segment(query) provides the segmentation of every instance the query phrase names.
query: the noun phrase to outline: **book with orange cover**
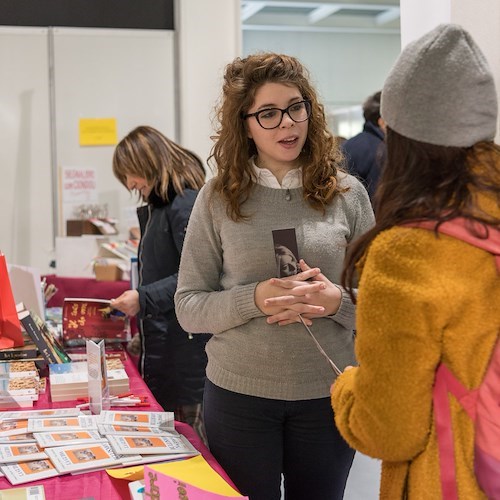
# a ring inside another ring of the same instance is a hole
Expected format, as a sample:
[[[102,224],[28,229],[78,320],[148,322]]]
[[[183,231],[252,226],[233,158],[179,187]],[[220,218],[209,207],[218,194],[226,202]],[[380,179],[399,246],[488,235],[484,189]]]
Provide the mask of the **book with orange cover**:
[[[124,462],[121,457],[115,454],[108,442],[100,443],[89,443],[77,445],[46,448],[45,451],[56,468],[61,473],[69,473],[92,469],[97,469],[120,464]]]
[[[11,484],[16,485],[52,477],[60,475],[59,474],[49,459],[41,459],[41,460],[37,460],[13,464],[4,465],[0,468]]]

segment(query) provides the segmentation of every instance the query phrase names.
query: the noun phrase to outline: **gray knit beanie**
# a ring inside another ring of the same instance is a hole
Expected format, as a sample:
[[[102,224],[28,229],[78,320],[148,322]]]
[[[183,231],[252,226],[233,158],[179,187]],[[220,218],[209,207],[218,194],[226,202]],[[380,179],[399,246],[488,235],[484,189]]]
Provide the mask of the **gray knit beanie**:
[[[497,96],[493,77],[485,57],[468,32],[458,25],[442,24],[419,39],[407,45],[400,55],[385,82],[382,93],[381,108],[382,118],[391,129],[408,138],[437,145],[463,147],[468,147],[480,141],[490,141],[495,137],[497,122]]]

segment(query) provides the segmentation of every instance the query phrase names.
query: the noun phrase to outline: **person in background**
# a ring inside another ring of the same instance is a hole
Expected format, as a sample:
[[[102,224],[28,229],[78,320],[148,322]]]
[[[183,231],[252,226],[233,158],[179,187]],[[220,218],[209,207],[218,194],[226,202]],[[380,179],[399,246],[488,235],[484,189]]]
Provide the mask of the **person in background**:
[[[210,336],[203,335],[192,336],[181,328],[176,318],[173,299],[177,284],[178,267],[186,228],[197,195],[205,180],[205,171],[201,160],[193,153],[179,146],[153,127],[141,126],[131,131],[116,147],[113,158],[113,171],[117,179],[130,191],[136,191],[146,204],[137,209],[141,235],[138,253],[139,285],[136,290],[128,290],[111,302],[112,306],[130,316],[137,315],[141,344],[139,366],[140,372],[156,399],[166,411],[173,411],[177,420],[191,424],[203,439],[204,433],[202,418],[202,403],[206,362],[205,344]]]
[[[359,181],[341,170],[342,156],[328,128],[323,108],[303,66],[295,57],[265,53],[236,59],[225,68],[221,102],[217,112],[219,123],[212,156],[218,172],[200,192],[189,223],[180,268],[175,303],[180,324],[193,333],[207,331],[213,334],[207,345],[208,363],[204,402],[204,418],[210,450],[243,494],[254,500],[280,500],[283,473],[285,496],[290,500],[318,499],[341,500],[354,454],[337,432],[329,399],[329,388],[335,375],[300,322],[299,313],[312,328],[325,351],[343,367],[354,362],[353,349],[354,310],[350,297],[338,286],[346,245],[373,225],[373,213],[367,193]],[[301,273],[278,279],[272,231],[295,228],[298,252],[311,267],[301,260]]]
[[[408,45],[403,51],[389,74],[382,91],[382,115],[387,125],[387,160],[379,185],[376,204],[377,222],[375,227],[354,243],[346,259],[345,284],[351,287],[358,268],[361,273],[358,290],[356,351],[359,367],[346,370],[333,384],[332,399],[336,423],[341,433],[352,447],[368,455],[383,460],[380,499],[402,498],[429,500],[443,498],[432,396],[436,369],[442,361],[469,390],[478,387],[483,378],[500,331],[500,282],[493,255],[458,239],[421,228],[401,227],[403,223],[414,220],[437,220],[441,222],[458,217],[466,218],[469,231],[474,222],[484,232],[484,224],[491,224],[490,233],[500,229],[500,147],[493,142],[497,125],[497,95],[492,74],[484,56],[468,32],[458,25],[443,24]],[[454,399],[450,397],[452,427],[459,499],[484,499],[474,476],[474,427],[471,419]]]
[[[342,144],[342,148],[346,158],[348,170],[351,174],[357,176],[362,182],[366,188],[372,201],[375,192],[383,163],[385,155],[385,124],[383,119],[380,114],[380,106],[381,92],[379,91],[366,99],[362,106],[365,123],[364,123],[362,132],[349,139]]]

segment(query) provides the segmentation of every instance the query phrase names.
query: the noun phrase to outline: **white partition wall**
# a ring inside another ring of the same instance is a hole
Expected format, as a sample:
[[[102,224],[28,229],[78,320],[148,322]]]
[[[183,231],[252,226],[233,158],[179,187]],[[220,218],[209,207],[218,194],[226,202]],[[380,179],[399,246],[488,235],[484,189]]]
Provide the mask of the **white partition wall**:
[[[34,266],[46,269],[53,253],[51,169],[50,146],[47,28],[13,28],[0,28],[0,63],[2,70],[0,81],[0,135],[2,142],[0,152],[0,249],[6,256],[7,262]]]
[[[116,118],[118,141],[134,127],[145,124],[154,126],[175,140],[174,43],[173,32],[164,30],[126,30],[67,28],[42,29],[38,28],[0,28],[0,60],[4,72],[0,84],[0,134],[4,140],[1,151],[2,179],[0,183],[0,247],[9,262],[37,267],[44,273],[49,271],[48,265],[54,254],[55,235],[64,235],[65,230],[60,209],[61,192],[53,193],[52,178],[62,166],[92,168],[96,170],[98,203],[108,205],[109,215],[124,220],[136,201],[112,175],[111,162],[114,146],[79,146],[79,119],[84,118]],[[49,59],[54,63],[53,79],[49,80]],[[49,88],[53,84],[55,88],[50,98]],[[51,138],[54,150],[51,156]],[[56,137],[51,137],[52,128]]]
[[[205,161],[209,154],[213,144],[211,137],[213,133],[212,123],[213,109],[220,94],[224,67],[236,57],[241,55],[241,37],[240,4],[239,0],[212,0],[208,1],[192,0],[176,0],[175,8],[177,13],[176,21],[179,51],[179,107],[180,141],[182,145],[194,151]]]
[[[482,0],[478,2],[470,0],[418,0],[400,0],[401,8],[401,38],[403,47],[409,42],[421,36],[441,23],[458,23],[470,32],[487,58],[495,79],[497,94],[500,101],[500,2],[496,0]],[[497,128],[496,142],[500,144],[500,116]]]
[[[137,125],[151,125],[175,140],[174,77],[174,59],[173,32],[162,30],[116,30],[72,28],[56,28],[54,32],[55,86],[55,116],[57,144],[57,162],[59,167],[90,167],[96,169],[98,188],[98,204],[107,204],[110,215],[124,221],[124,209],[136,201],[113,176],[111,165],[114,146],[79,146],[79,119],[84,118],[116,118],[118,141]],[[59,226],[59,234],[64,234],[64,227]],[[127,227],[120,227],[123,233]]]

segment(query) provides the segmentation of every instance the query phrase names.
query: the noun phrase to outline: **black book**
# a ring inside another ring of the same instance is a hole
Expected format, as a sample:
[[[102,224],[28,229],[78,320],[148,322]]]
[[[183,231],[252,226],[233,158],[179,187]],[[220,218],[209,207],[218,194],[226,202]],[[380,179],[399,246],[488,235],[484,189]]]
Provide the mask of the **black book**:
[[[60,362],[47,342],[42,332],[28,310],[24,310],[18,313],[18,316],[25,330],[31,338],[38,348],[39,352],[48,363],[60,363]]]
[[[0,350],[0,361],[19,360],[33,359],[38,357],[39,355],[37,346],[34,344],[26,344],[23,346],[18,347],[3,349]]]

